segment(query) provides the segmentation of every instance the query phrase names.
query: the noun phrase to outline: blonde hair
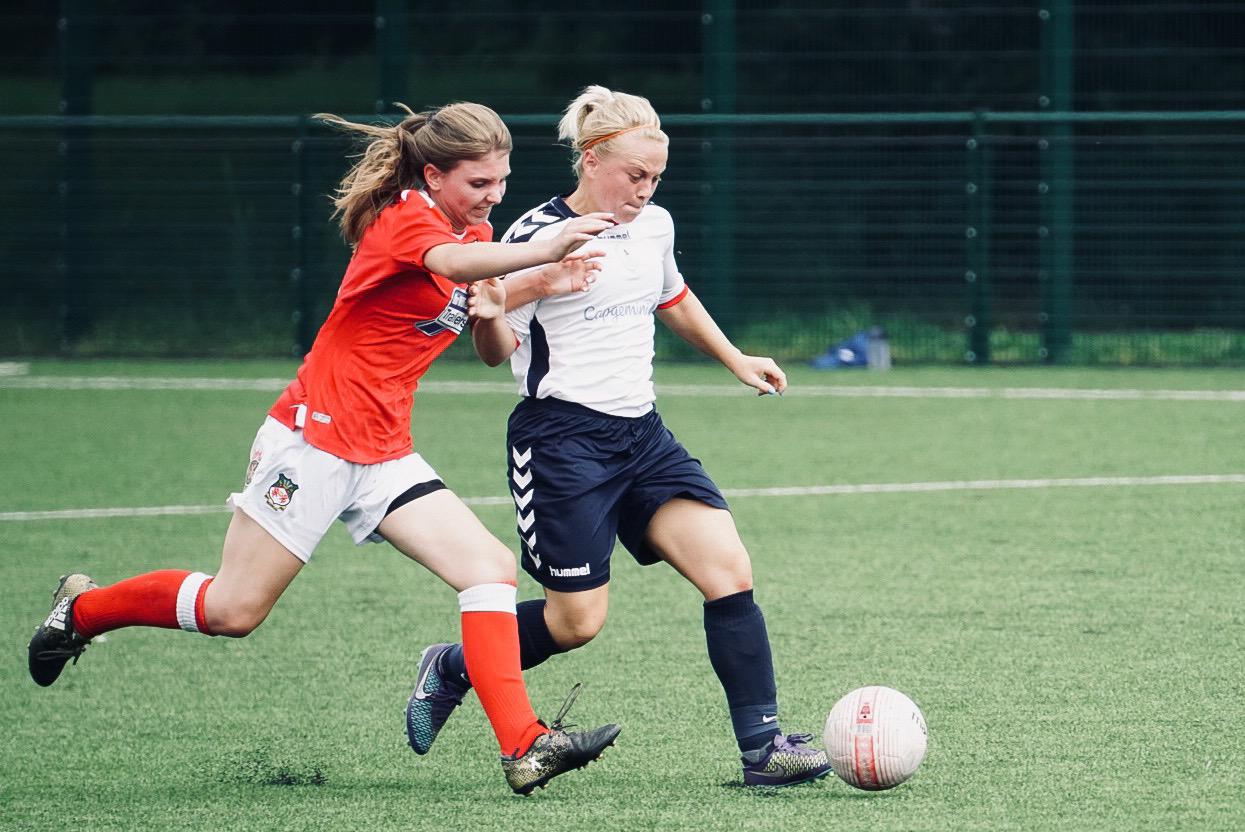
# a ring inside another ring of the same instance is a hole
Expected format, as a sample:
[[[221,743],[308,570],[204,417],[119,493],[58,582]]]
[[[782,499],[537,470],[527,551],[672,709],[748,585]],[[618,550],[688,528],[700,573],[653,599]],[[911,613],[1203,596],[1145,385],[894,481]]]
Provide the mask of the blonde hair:
[[[480,159],[494,152],[508,152],[513,148],[510,132],[495,111],[480,104],[462,102],[416,113],[402,103],[394,104],[408,115],[395,126],[353,123],[333,114],[321,113],[314,117],[368,140],[363,152],[335,190],[333,217],[339,220],[342,236],[352,246],[357,245],[367,228],[402,190],[424,187],[423,170],[428,163],[447,173],[464,160]]]
[[[558,137],[571,145],[573,153],[573,167],[577,178],[582,176],[584,152],[591,148],[599,155],[608,155],[613,141],[623,134],[634,133],[668,143],[668,138],[661,128],[660,117],[647,99],[640,96],[614,91],[599,85],[585,87],[568,106],[558,126]]]

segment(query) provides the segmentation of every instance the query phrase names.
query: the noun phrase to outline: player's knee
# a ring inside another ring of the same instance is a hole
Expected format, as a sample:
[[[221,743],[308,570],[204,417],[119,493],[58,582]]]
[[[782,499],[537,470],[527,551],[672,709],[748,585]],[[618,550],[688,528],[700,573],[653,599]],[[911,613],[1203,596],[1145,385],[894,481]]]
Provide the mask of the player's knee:
[[[495,545],[481,547],[466,564],[466,572],[461,575],[469,585],[504,583],[516,584],[516,571],[514,555],[499,542]]]
[[[733,576],[724,582],[722,596],[735,594],[752,590],[754,586],[750,573],[747,575],[739,575]]]
[[[481,562],[482,576],[482,582],[495,583],[516,583],[517,577],[515,558],[512,552],[503,546],[499,545],[491,548]]]
[[[604,626],[606,614],[604,610],[589,610],[562,617],[550,623],[551,633],[560,647],[569,650],[585,645],[598,635]]]
[[[692,580],[708,601],[714,600],[753,589],[753,578],[751,566],[746,550],[741,549],[736,555],[723,559],[717,567],[692,576]]]
[[[730,574],[730,579],[738,585],[740,591],[752,588],[753,577],[750,557],[746,549],[741,542],[725,561],[726,571]]]
[[[714,580],[697,585],[706,601],[712,601],[754,589],[751,577],[723,575],[718,577]]]
[[[269,610],[241,605],[230,605],[205,611],[209,631],[212,635],[239,638],[249,635],[265,620]]]
[[[601,626],[586,622],[577,622],[564,629],[557,639],[560,646],[566,649],[574,649],[584,646],[594,638],[601,630]]]

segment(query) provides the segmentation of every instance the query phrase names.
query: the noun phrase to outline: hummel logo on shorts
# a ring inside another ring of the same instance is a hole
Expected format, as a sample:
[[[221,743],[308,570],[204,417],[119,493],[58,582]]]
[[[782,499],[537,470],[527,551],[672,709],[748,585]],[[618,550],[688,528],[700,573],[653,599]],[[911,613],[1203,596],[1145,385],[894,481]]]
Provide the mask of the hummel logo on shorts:
[[[554,577],[580,577],[592,574],[590,564],[586,563],[583,566],[561,569],[551,566],[549,570],[550,574]]]

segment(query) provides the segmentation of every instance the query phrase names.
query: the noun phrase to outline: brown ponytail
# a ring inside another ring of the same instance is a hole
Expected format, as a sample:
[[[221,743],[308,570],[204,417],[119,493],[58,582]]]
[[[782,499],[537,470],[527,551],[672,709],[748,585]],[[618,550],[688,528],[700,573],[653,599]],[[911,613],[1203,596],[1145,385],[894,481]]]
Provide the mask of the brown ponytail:
[[[354,247],[375,218],[404,190],[424,187],[423,170],[428,163],[447,173],[463,160],[478,159],[497,151],[510,152],[513,142],[508,130],[494,110],[479,104],[460,102],[437,109],[415,113],[403,104],[395,104],[408,115],[396,126],[374,125],[350,122],[334,114],[320,113],[315,117],[367,140],[366,148],[335,190],[333,218],[338,218],[343,238]]]

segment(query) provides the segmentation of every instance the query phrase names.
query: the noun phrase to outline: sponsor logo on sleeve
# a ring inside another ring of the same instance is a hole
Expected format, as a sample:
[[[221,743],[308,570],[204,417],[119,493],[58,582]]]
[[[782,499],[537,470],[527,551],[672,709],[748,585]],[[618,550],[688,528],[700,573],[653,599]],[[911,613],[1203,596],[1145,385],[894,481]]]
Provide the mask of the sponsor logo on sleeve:
[[[431,337],[450,330],[456,335],[460,334],[468,321],[467,292],[461,287],[455,287],[449,301],[444,309],[436,318],[415,322],[414,326],[422,333]]]

